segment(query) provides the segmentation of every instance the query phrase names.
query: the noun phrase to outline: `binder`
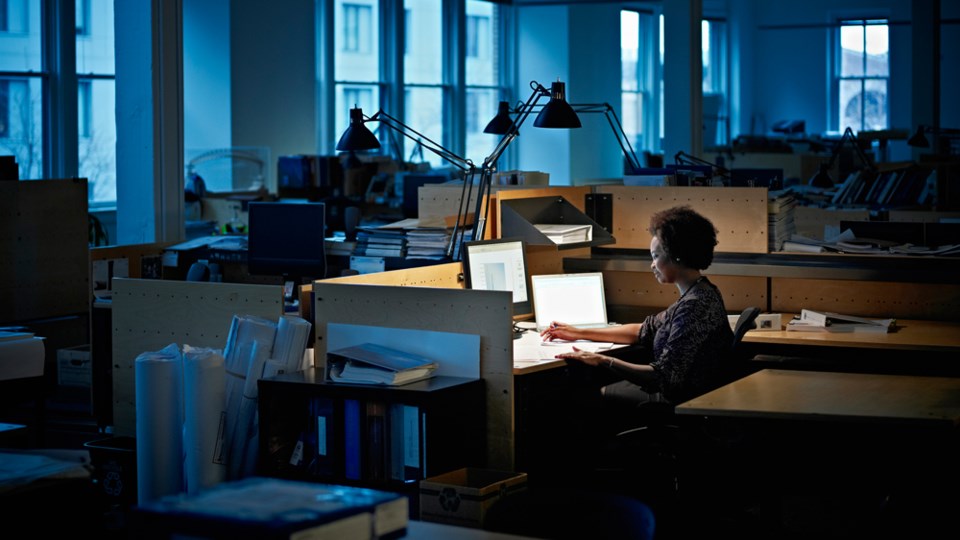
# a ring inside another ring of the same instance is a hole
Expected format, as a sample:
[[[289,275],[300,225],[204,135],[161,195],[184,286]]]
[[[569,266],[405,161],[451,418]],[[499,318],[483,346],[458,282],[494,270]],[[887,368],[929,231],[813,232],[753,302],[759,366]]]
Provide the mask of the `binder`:
[[[344,441],[344,477],[351,480],[360,480],[362,476],[361,459],[362,442],[361,437],[361,401],[354,399],[345,399],[344,404],[344,425],[343,429]]]
[[[424,464],[422,458],[422,445],[421,412],[418,407],[401,403],[392,403],[389,411],[390,431],[390,478],[407,483],[417,481],[423,478]]]
[[[311,472],[316,475],[330,477],[334,476],[337,472],[338,448],[341,443],[337,427],[334,402],[331,398],[323,397],[313,397],[310,402],[311,427],[313,455],[314,465]]]
[[[367,401],[366,406],[366,419],[365,464],[365,479],[375,481],[381,481],[386,479],[386,453],[387,428],[386,407],[384,403],[377,401]]]

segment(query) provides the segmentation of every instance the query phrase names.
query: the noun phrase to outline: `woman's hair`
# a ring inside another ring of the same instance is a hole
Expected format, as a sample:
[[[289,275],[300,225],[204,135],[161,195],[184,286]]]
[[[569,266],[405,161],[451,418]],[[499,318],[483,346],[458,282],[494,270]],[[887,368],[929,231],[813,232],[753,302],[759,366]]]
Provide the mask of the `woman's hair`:
[[[678,206],[655,213],[651,216],[649,230],[652,235],[658,238],[666,255],[675,262],[692,269],[703,270],[709,267],[713,260],[714,248],[717,243],[716,235],[717,231],[711,221],[696,212],[688,206]]]

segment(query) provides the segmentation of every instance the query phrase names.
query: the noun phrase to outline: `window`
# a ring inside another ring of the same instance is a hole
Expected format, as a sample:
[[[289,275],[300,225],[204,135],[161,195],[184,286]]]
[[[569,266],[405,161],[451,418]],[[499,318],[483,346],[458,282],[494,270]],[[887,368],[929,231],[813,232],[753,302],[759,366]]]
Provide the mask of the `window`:
[[[0,0],[0,33],[15,33],[24,34],[29,31],[27,23],[28,11],[27,0]],[[32,5],[29,9],[33,9]]]
[[[465,76],[466,86],[464,99],[465,123],[465,155],[479,165],[484,158],[491,154],[500,138],[495,135],[482,133],[487,124],[497,113],[499,100],[509,101],[510,91],[504,87],[503,67],[501,55],[503,28],[503,8],[495,3],[476,0],[468,0],[466,4],[465,55]],[[501,159],[500,169],[504,170],[508,169],[506,161]]]
[[[371,51],[370,43],[372,14],[371,6],[355,4],[344,3],[342,7],[343,11],[343,33],[342,50],[349,52],[353,52],[366,54]]]
[[[79,36],[89,36],[91,32],[90,25],[91,21],[90,4],[91,0],[76,0],[76,34]]]
[[[482,58],[482,55],[489,52],[487,42],[490,37],[490,17],[485,16],[467,15],[466,20],[466,58]]]
[[[80,137],[85,138],[89,138],[91,134],[92,94],[92,83],[89,81],[78,82],[78,132]]]
[[[634,148],[654,152],[658,151],[660,134],[657,128],[659,115],[655,113],[656,94],[654,81],[658,72],[654,50],[655,38],[658,34],[655,24],[656,18],[652,13],[624,10],[621,13],[621,108],[620,115],[624,131]]]
[[[0,1],[0,21],[3,31],[0,35],[0,78],[0,155],[13,155],[17,162],[20,178],[27,179],[43,178],[45,162],[44,147],[43,106],[47,76],[42,60],[44,44],[40,26],[28,26],[26,21],[41,21],[39,2],[27,2],[23,0]]]
[[[702,38],[702,81],[704,128],[703,144],[705,148],[725,145],[729,143],[729,123],[726,109],[727,95],[727,83],[726,22],[721,20],[703,20],[701,24]]]
[[[355,0],[348,2],[336,0],[334,7],[334,20],[330,30],[334,32],[334,51],[335,109],[332,116],[335,120],[334,127],[337,134],[333,141],[334,145],[340,134],[347,128],[349,121],[349,109],[359,105],[367,116],[375,113],[380,107],[380,76],[381,65],[379,51],[379,0],[369,0],[362,4]],[[366,47],[360,47],[360,43],[367,43]]]
[[[91,207],[113,206],[116,202],[116,142],[114,36],[114,2],[110,0],[77,0],[76,25],[77,29],[76,42],[77,101],[77,143],[78,175],[88,179],[89,201]]]
[[[848,126],[855,131],[885,129],[889,127],[888,106],[889,59],[888,25],[886,19],[840,20],[835,85],[837,112],[837,131],[844,131]]]
[[[334,46],[326,51],[321,49],[321,73],[331,71],[335,82],[333,99],[322,96],[320,110],[336,109],[323,116],[334,119],[333,125],[320,126],[323,145],[333,148],[348,123],[348,110],[357,102],[368,116],[381,109],[432,141],[457,155],[478,162],[492,151],[500,138],[481,131],[496,113],[498,100],[508,100],[512,89],[501,77],[505,60],[500,56],[501,42],[507,35],[504,19],[512,8],[486,0],[405,0],[399,3],[376,0],[334,0],[331,7],[332,16],[321,16],[321,31],[333,36]],[[407,147],[398,149],[407,158],[414,149],[410,140],[396,134],[388,137],[386,129],[380,129],[378,135],[384,144],[394,140]],[[450,163],[426,150],[422,157],[433,166],[445,167]],[[391,144],[384,145],[384,152],[396,153]],[[369,129],[376,131],[377,124],[369,124]],[[455,24],[457,13],[463,18]]]

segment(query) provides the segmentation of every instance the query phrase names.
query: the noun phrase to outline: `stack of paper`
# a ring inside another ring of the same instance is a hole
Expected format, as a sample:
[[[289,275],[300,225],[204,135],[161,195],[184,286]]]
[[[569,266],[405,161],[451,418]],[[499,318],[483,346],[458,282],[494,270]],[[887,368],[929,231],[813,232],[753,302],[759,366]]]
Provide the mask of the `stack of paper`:
[[[407,248],[406,257],[409,259],[425,259],[440,260],[446,258],[446,251],[450,242],[450,233],[449,229],[437,227],[422,227],[413,229],[407,230]]]
[[[780,251],[785,243],[796,231],[794,216],[794,209],[797,204],[796,199],[791,192],[787,192],[771,198],[768,203],[768,247],[770,252]]]
[[[592,225],[588,224],[575,224],[571,225],[565,224],[535,224],[534,226],[549,239],[557,244],[562,244],[584,242],[592,241]]]
[[[328,352],[327,375],[331,381],[347,383],[401,385],[431,377],[439,366],[435,361],[421,356],[371,343],[353,346]]]
[[[888,333],[896,326],[896,319],[869,319],[855,316],[829,312],[821,312],[812,310],[802,309],[800,315],[792,320],[785,328],[789,331],[840,332],[855,332]]]

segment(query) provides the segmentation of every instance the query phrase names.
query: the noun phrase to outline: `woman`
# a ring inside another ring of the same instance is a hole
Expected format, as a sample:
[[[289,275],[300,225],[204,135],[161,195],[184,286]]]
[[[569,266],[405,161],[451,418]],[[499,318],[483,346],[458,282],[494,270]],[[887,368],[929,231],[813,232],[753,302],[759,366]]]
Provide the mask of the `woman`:
[[[639,350],[637,362],[631,362],[605,355],[576,349],[556,356],[609,370],[611,376],[628,382],[605,386],[604,393],[605,398],[629,400],[633,402],[664,401],[676,404],[711,390],[723,378],[723,371],[733,339],[721,293],[701,272],[711,265],[716,242],[716,229],[710,221],[687,206],[681,206],[658,212],[651,217],[649,231],[653,237],[650,246],[653,273],[660,283],[674,283],[680,292],[679,298],[664,311],[647,317],[644,322],[598,329],[581,329],[557,322],[541,333],[544,340],[575,340],[580,339],[636,345]]]

